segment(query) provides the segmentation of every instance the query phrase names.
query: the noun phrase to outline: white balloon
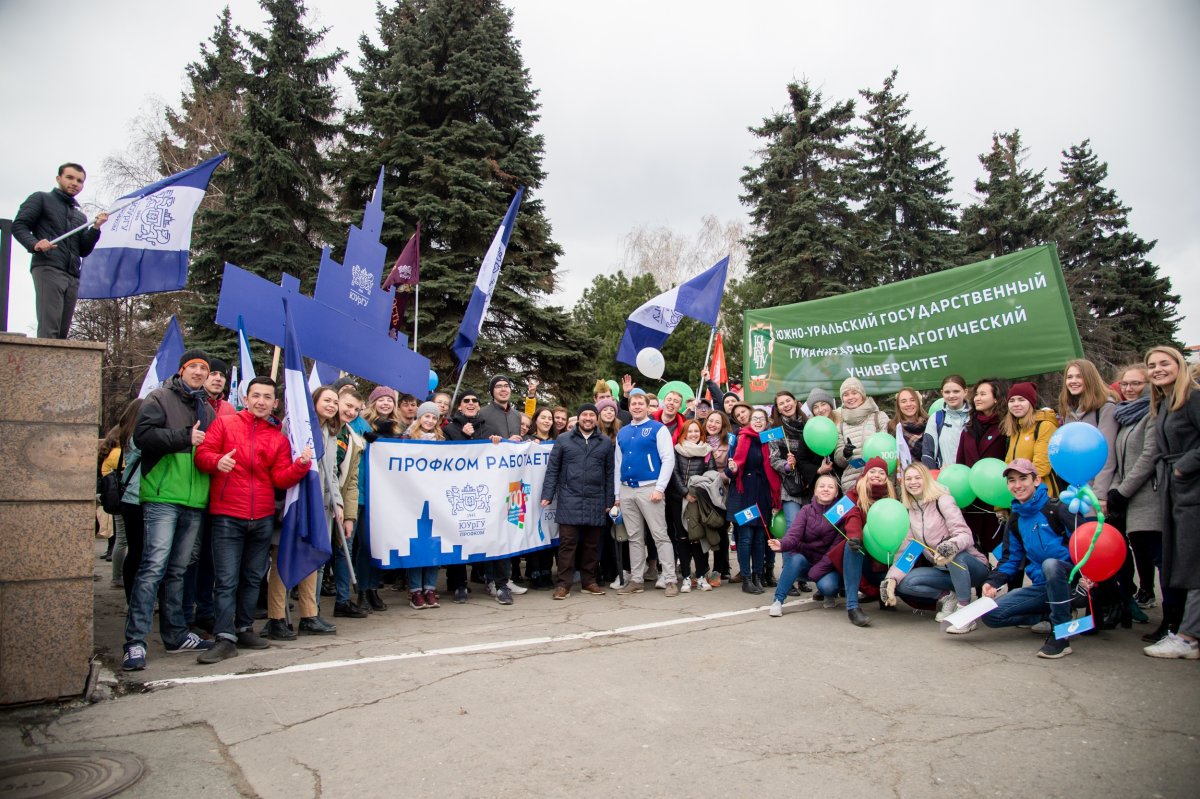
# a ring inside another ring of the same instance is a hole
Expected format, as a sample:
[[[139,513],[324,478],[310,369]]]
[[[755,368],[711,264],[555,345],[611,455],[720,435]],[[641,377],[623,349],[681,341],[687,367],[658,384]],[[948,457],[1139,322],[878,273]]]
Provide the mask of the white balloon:
[[[659,379],[663,375],[665,368],[665,361],[661,351],[655,348],[647,347],[638,352],[636,358],[636,364],[639,371],[648,378],[653,379]]]

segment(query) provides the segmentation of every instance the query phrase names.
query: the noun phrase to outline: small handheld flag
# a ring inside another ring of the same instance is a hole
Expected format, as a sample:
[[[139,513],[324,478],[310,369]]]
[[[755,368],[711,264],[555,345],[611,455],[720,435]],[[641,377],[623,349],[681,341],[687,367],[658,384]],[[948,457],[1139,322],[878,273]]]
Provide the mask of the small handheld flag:
[[[193,217],[204,197],[213,172],[227,155],[220,154],[192,168],[168,177],[124,196],[117,201],[127,201],[114,211],[102,229],[102,235],[91,254],[83,260],[78,296],[82,299],[107,299],[178,290],[186,286]]]
[[[854,507],[854,503],[848,497],[843,496],[824,514],[825,518],[833,525],[837,525],[846,514]]]
[[[763,443],[769,443],[786,439],[782,425],[762,431],[760,434],[760,441]]]
[[[728,383],[728,375],[724,350],[722,333],[717,333],[715,338],[713,351],[710,363],[710,380],[719,386]],[[714,403],[719,402],[721,397],[712,397]]]
[[[761,519],[761,515],[757,505],[752,505],[735,514],[734,518],[737,524],[742,525],[747,525],[754,520]]]
[[[906,575],[910,572],[923,552],[923,548],[919,541],[911,540],[908,544],[898,555],[893,565],[896,568]]]
[[[175,316],[172,316],[162,340],[145,376],[138,396],[143,399],[153,390],[169,380],[176,372],[179,359],[183,354],[185,350],[181,329]]]
[[[1056,639],[1062,639],[1089,631],[1094,629],[1094,620],[1093,616],[1089,614],[1080,618],[1061,623],[1053,627],[1053,631]]]

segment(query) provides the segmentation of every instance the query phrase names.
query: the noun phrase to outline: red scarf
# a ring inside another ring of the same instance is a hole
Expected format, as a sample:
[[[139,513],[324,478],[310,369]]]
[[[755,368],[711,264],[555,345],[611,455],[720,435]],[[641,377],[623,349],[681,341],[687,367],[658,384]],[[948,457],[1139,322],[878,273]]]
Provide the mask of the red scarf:
[[[752,442],[760,444],[762,452],[764,470],[770,489],[772,509],[778,511],[781,507],[781,483],[779,475],[771,465],[769,443],[761,443],[758,432],[748,425],[739,430],[735,448],[728,459],[738,465],[735,477],[735,484],[739,492],[743,490],[742,479],[745,464]]]

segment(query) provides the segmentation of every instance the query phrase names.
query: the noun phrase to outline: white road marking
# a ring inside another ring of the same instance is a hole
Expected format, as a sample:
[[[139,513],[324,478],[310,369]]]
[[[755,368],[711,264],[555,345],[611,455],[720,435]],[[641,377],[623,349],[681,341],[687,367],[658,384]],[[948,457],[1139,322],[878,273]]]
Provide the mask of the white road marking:
[[[236,680],[245,680],[387,662],[451,655],[472,654],[514,648],[594,639],[675,626],[723,619],[765,611],[770,607],[765,605],[751,608],[713,613],[700,616],[684,617],[599,631],[591,631],[555,636],[546,636],[488,643],[475,644],[353,659],[344,659],[293,665],[265,671],[249,673],[218,674],[192,677],[171,678],[146,682],[143,686],[151,688],[217,683]],[[784,608],[812,603],[812,599],[804,598],[785,603]]]

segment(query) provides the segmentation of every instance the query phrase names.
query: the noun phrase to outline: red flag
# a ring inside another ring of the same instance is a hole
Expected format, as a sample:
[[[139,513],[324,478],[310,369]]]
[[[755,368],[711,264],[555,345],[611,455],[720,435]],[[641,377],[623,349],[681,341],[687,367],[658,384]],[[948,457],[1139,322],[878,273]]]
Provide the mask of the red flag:
[[[419,281],[419,253],[420,223],[418,222],[414,233],[404,248],[381,287],[385,290],[395,286],[393,305],[388,333],[394,340],[402,325],[409,298]]]
[[[728,376],[723,345],[723,338],[721,333],[718,333],[715,338],[713,350],[709,368],[711,380],[719,385],[724,384],[728,382]]]

